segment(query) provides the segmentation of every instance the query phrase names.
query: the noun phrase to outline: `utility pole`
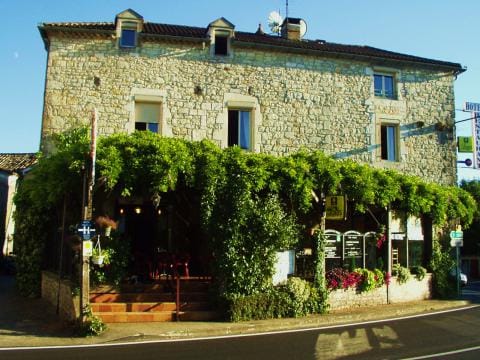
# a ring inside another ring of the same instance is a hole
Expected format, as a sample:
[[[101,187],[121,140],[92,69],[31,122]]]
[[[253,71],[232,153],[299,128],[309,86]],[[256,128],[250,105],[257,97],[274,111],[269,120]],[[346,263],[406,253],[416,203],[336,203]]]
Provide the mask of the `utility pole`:
[[[96,141],[98,115],[97,111],[95,108],[92,113],[91,124],[91,134],[89,158],[89,163],[84,174],[84,191],[82,215],[83,224],[91,222],[92,218],[93,196],[93,189],[95,182]],[[87,253],[85,246],[86,242],[85,240],[91,237],[84,237],[82,242],[81,267],[81,277],[80,282],[81,286],[80,307],[80,318],[82,325],[86,320],[86,312],[89,306],[90,283],[89,276],[90,267],[89,264],[89,256]]]

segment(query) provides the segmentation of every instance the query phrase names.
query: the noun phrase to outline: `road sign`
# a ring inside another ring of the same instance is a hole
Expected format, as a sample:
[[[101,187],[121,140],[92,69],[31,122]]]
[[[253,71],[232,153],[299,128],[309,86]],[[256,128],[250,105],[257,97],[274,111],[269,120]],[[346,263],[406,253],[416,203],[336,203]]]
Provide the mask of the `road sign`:
[[[451,247],[463,247],[463,239],[452,239],[450,242]]]
[[[463,231],[451,231],[450,233],[450,237],[452,240],[457,239],[462,239],[463,241]]]
[[[78,234],[82,237],[82,239],[86,241],[91,239],[95,236],[96,232],[96,230],[92,221],[88,220],[83,220],[77,229]]]

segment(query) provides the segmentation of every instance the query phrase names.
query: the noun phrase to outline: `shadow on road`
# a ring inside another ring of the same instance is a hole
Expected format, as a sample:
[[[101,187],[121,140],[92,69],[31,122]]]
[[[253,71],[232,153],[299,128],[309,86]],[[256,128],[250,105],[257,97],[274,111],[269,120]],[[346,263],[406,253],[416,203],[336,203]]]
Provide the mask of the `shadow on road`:
[[[72,327],[59,320],[54,308],[42,299],[22,297],[16,290],[15,276],[4,275],[0,275],[0,338],[4,335],[12,336],[57,337],[70,337],[74,336]]]
[[[461,299],[466,300],[467,300],[473,303],[478,304],[480,303],[480,280],[476,279],[474,280],[469,280],[469,282],[466,286],[461,289]]]

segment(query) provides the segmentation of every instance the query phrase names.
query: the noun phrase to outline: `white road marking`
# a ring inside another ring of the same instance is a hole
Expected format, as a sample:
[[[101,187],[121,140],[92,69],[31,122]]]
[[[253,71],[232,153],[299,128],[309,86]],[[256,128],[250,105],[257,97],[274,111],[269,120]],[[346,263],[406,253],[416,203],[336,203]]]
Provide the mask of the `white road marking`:
[[[393,321],[416,318],[427,317],[442,314],[468,310],[471,309],[480,307],[480,305],[472,305],[470,306],[445,310],[424,314],[420,314],[377,320],[373,320],[361,322],[323,326],[307,328],[283,330],[244,334],[237,334],[217,336],[207,337],[189,338],[169,339],[153,340],[133,342],[110,343],[98,344],[72,345],[62,346],[15,347],[9,348],[0,348],[0,352],[5,351],[25,350],[56,349],[94,348],[99,347],[126,346],[160,343],[166,343],[187,342],[211,340],[227,339],[273,335],[294,333],[309,332],[323,330],[354,327],[362,325],[377,324]]]

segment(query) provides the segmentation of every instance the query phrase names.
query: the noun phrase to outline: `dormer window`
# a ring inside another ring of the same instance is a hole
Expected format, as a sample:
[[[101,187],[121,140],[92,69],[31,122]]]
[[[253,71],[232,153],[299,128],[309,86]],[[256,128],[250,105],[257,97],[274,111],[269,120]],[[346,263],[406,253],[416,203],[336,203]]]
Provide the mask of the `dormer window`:
[[[129,49],[136,48],[138,45],[138,34],[142,31],[143,27],[143,17],[131,9],[128,9],[117,15],[115,20],[116,28],[116,36],[118,40],[118,45],[120,48]]]
[[[228,55],[228,35],[226,34],[216,34],[215,37],[215,49],[214,51],[215,55],[219,55],[224,56]]]
[[[227,56],[231,55],[231,40],[234,36],[234,25],[224,18],[220,18],[209,24],[208,29],[208,34],[211,40],[210,49],[210,54],[214,56]]]
[[[137,43],[137,34],[136,29],[126,28],[122,28],[121,33],[121,35],[119,43],[120,47],[125,48],[132,48],[136,47]]]

